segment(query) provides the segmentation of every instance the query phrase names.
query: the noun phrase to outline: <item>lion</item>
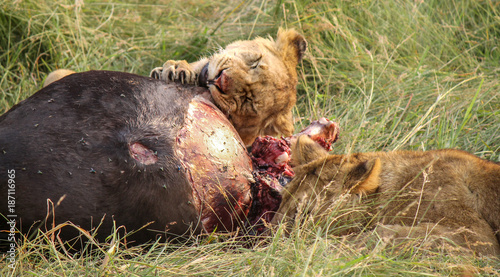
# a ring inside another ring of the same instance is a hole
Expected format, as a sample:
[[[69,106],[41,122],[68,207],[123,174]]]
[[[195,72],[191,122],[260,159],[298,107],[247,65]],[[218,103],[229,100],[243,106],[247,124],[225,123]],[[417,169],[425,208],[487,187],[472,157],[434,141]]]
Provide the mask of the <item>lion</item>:
[[[294,221],[300,218],[301,214],[311,213],[315,223],[328,223],[333,232],[340,235],[361,234],[361,230],[374,229],[373,233],[401,247],[406,241],[419,241],[432,248],[459,249],[487,255],[500,255],[500,164],[485,160],[464,151],[451,149],[424,151],[404,151],[361,153],[346,155],[329,155],[323,148],[306,136],[300,136],[292,147],[292,157],[301,164],[294,168],[296,176],[283,192],[281,204],[272,221],[274,225],[285,222],[289,231]]]
[[[182,83],[208,87],[215,104],[225,113],[247,146],[252,144],[256,137],[266,135],[276,136],[280,135],[289,136],[293,134],[292,109],[296,102],[297,66],[301,60],[307,47],[307,43],[304,37],[293,29],[285,30],[279,29],[276,41],[259,37],[253,40],[235,41],[209,58],[204,58],[192,63],[181,61],[168,60],[162,67],[158,67],[152,70],[150,76],[168,82],[178,81]]]
[[[46,87],[52,83],[61,79],[76,72],[72,70],[64,69],[59,69],[50,73],[46,78],[43,84],[43,87]]]

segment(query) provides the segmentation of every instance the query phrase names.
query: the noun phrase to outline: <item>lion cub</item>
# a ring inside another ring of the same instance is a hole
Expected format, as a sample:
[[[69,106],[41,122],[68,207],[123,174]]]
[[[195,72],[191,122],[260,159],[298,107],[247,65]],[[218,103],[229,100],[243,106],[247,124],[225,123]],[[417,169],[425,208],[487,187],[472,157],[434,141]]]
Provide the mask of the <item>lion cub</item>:
[[[300,211],[313,213],[316,222],[326,222],[327,217],[334,218],[331,227],[338,234],[354,233],[371,226],[379,236],[401,246],[410,239],[419,240],[433,248],[453,244],[459,245],[482,254],[500,255],[500,165],[480,158],[463,151],[449,149],[420,152],[407,151],[362,153],[347,155],[330,155],[317,144],[306,136],[300,136],[292,149],[292,157],[303,164],[294,168],[296,174],[294,179],[286,188],[283,194],[283,200],[273,220],[274,224],[293,221],[299,216]],[[337,213],[346,208],[350,208],[342,213]]]
[[[294,30],[285,30],[279,29],[276,41],[272,39],[257,38],[253,40],[233,42],[212,56],[192,63],[169,60],[163,66],[152,70],[151,77],[169,82],[174,81],[208,87],[215,103],[228,117],[246,145],[251,145],[257,136],[268,135],[276,136],[280,135],[289,136],[293,134],[292,109],[296,101],[296,94],[297,76],[296,67],[303,57],[307,44],[303,36]]]
[[[66,69],[59,69],[50,73],[46,78],[43,84],[43,87],[45,87],[52,83],[61,79],[69,75],[76,73],[75,71]]]

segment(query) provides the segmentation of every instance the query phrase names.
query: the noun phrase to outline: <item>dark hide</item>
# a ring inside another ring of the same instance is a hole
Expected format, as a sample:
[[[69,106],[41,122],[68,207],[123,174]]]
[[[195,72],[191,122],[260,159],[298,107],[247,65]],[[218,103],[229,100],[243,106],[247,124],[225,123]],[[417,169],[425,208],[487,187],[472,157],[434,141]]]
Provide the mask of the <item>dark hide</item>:
[[[180,235],[204,231],[201,221],[199,199],[193,199],[194,191],[185,167],[176,153],[176,136],[184,124],[189,103],[197,94],[205,92],[204,88],[183,87],[177,84],[166,84],[158,80],[125,73],[100,71],[91,71],[71,75],[46,87],[17,105],[0,117],[0,212],[4,217],[10,213],[4,203],[7,198],[8,170],[15,170],[15,213],[18,227],[24,234],[33,226],[46,230],[57,224],[70,221],[86,230],[91,230],[101,224],[97,232],[97,238],[101,241],[112,232],[114,219],[117,226],[125,225],[128,232],[138,229],[151,222],[145,229],[128,239],[143,242],[156,238],[158,234]],[[60,237],[67,240],[78,234],[74,228],[64,227]],[[56,208],[44,222],[48,212],[48,198]],[[0,221],[0,230],[9,230],[3,217]]]

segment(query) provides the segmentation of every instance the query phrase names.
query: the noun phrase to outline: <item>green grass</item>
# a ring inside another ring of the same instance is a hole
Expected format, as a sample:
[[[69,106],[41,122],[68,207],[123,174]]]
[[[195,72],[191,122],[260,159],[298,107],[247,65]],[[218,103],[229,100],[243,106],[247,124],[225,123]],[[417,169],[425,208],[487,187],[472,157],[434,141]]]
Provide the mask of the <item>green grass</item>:
[[[424,150],[442,148],[459,148],[500,163],[500,2],[492,0],[409,1],[397,0],[254,1],[150,0],[92,1],[34,0],[22,1],[0,0],[0,114],[37,91],[48,73],[58,68],[65,68],[81,71],[96,69],[124,71],[144,75],[167,59],[184,59],[191,61],[210,53],[232,41],[276,34],[278,27],[294,27],[305,35],[310,46],[304,60],[299,66],[299,101],[294,111],[297,130],[321,116],[337,121],[341,127],[341,138],[334,147],[334,153],[401,149]],[[83,255],[68,254],[54,250],[55,243],[44,241],[42,236],[19,249],[18,267],[14,273],[4,266],[5,259],[0,260],[0,275],[78,276],[119,274],[137,276],[201,275],[205,276],[258,275],[300,276],[391,275],[439,276],[469,274],[498,276],[500,268],[498,260],[447,255],[420,249],[403,253],[396,253],[382,247],[379,240],[360,248],[317,227],[299,229],[286,238],[279,232],[274,237],[246,247],[232,236],[216,235],[206,238],[193,238],[188,244],[157,244],[151,247],[125,249],[121,246],[112,254],[106,254],[110,246],[102,243]]]

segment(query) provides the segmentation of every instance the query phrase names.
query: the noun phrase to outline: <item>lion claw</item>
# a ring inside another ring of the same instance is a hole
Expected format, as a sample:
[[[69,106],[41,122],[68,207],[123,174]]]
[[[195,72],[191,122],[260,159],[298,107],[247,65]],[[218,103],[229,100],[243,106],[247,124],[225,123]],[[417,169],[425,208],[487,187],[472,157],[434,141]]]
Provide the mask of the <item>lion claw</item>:
[[[152,70],[149,77],[162,80],[166,82],[179,82],[183,84],[187,84],[196,85],[196,73],[192,70],[190,65],[184,60],[180,61],[169,60],[164,63],[163,67],[158,67]]]
[[[163,67],[157,67],[153,69],[150,73],[150,77],[156,79],[161,79]]]

